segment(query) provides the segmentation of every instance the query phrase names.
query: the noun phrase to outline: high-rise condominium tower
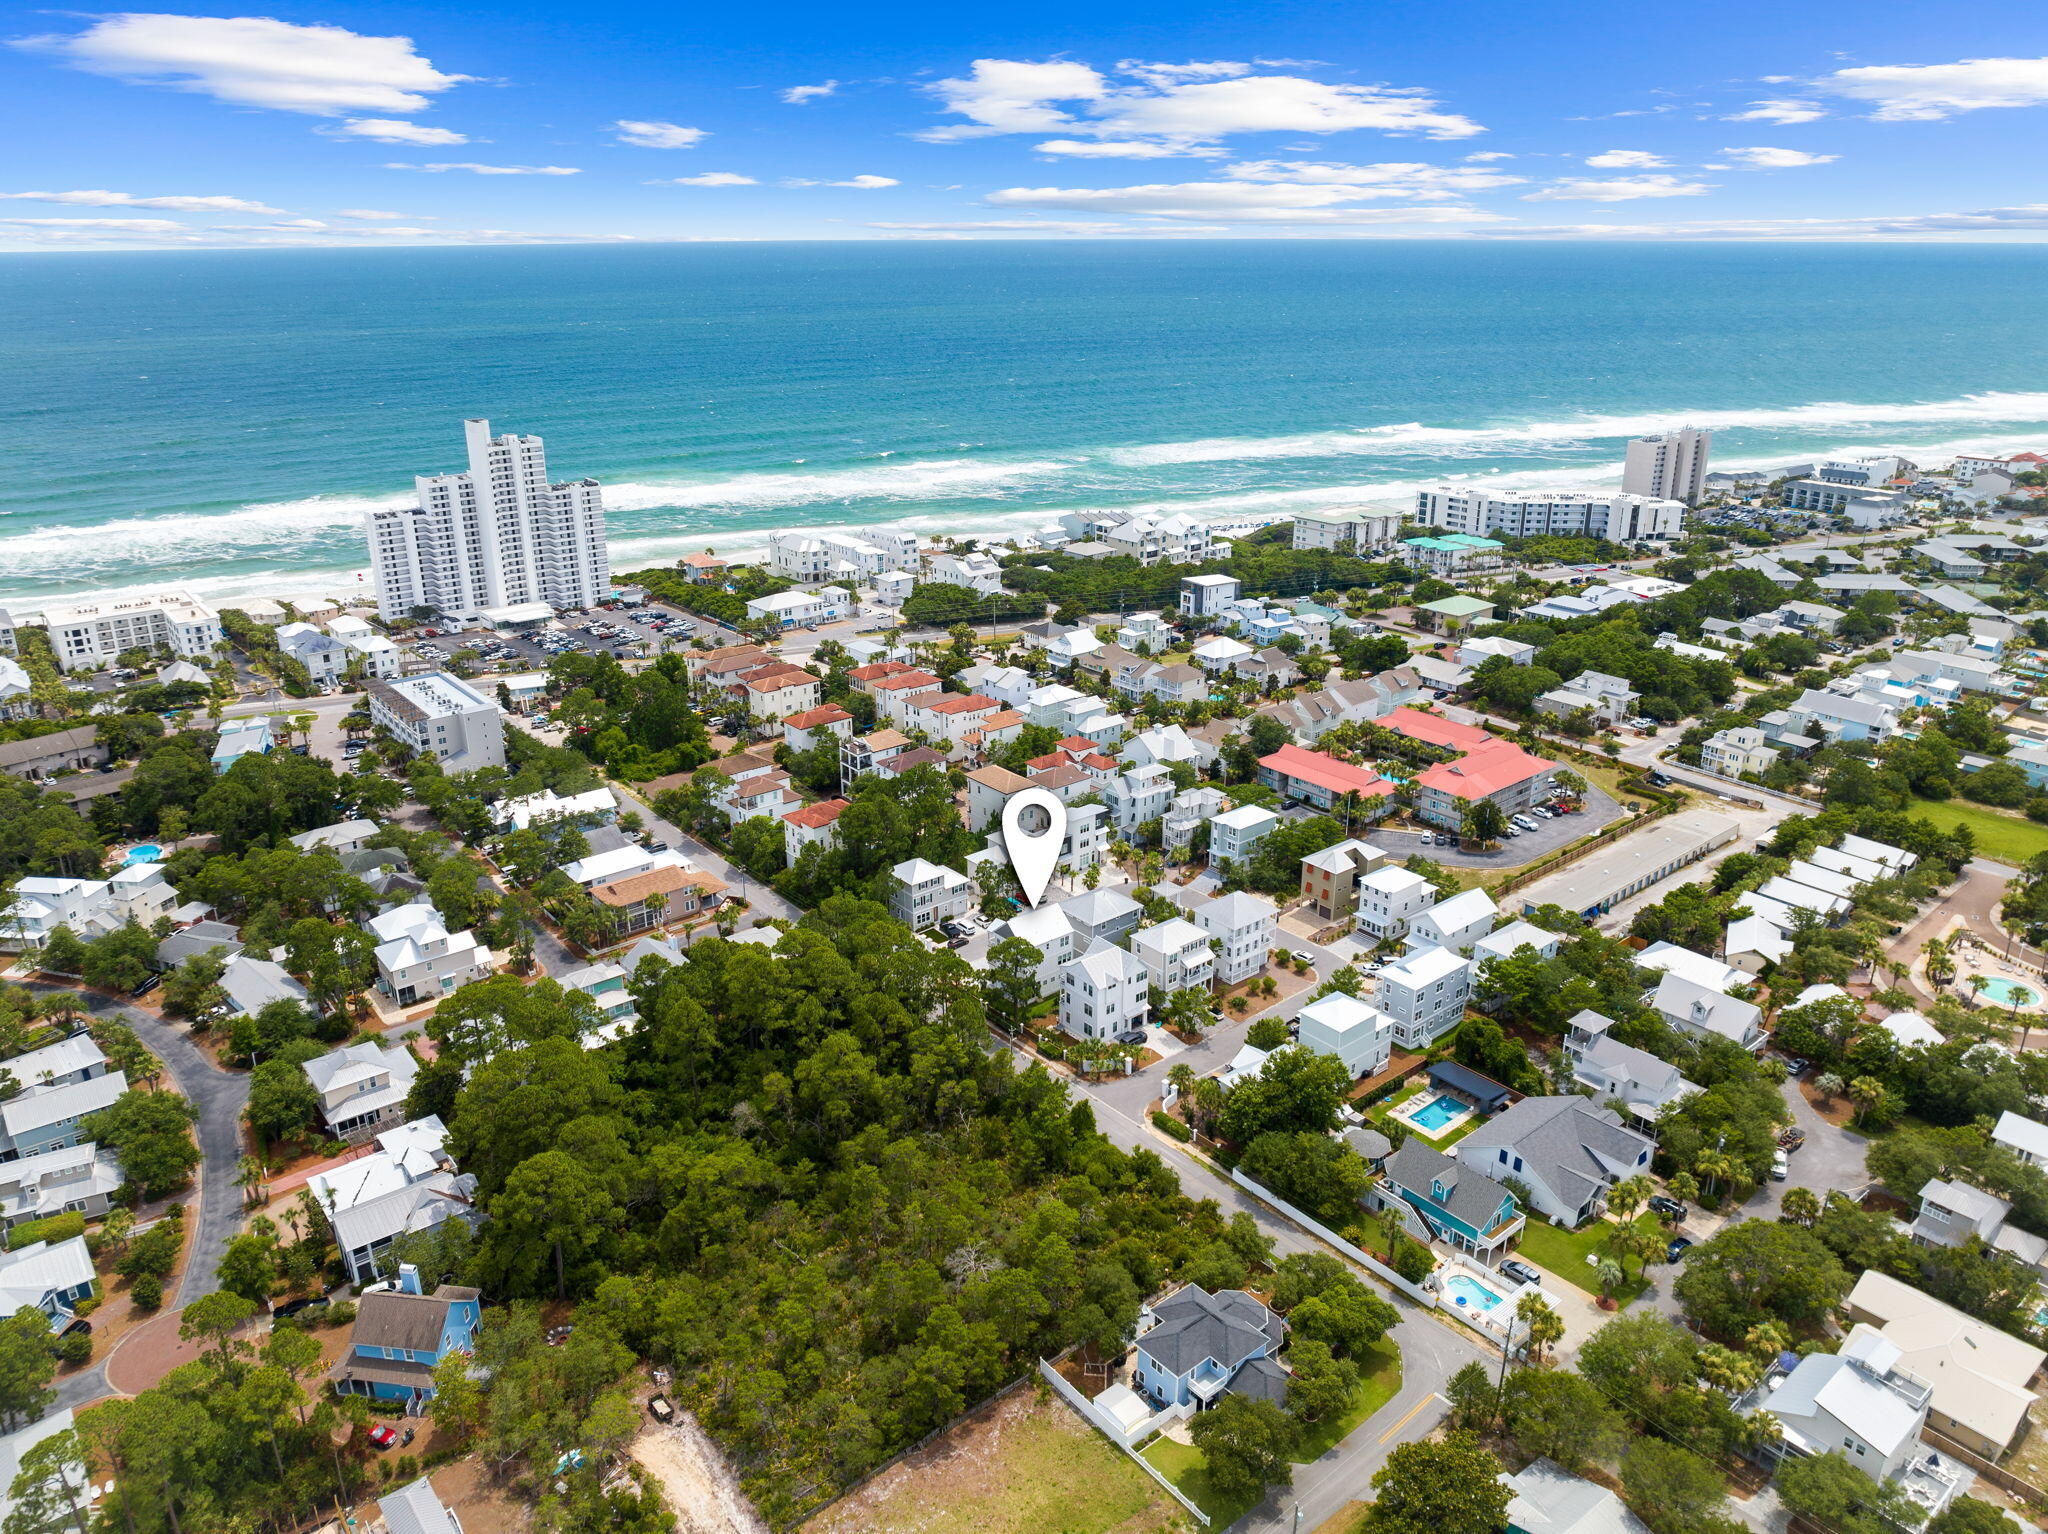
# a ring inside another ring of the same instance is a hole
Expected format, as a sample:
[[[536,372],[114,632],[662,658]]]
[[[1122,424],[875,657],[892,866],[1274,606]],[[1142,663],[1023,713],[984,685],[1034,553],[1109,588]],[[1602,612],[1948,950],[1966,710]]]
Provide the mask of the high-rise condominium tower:
[[[491,437],[488,420],[468,419],[464,424],[469,463],[467,472],[416,477],[417,506],[375,511],[366,520],[380,614],[389,621],[424,607],[464,621],[519,604],[544,603],[556,608],[583,607],[604,600],[610,585],[603,500],[596,480],[549,484],[541,438],[509,434]]]
[[[1703,492],[1712,432],[1687,426],[1676,431],[1631,439],[1627,445],[1622,489],[1624,493],[1697,504]]]

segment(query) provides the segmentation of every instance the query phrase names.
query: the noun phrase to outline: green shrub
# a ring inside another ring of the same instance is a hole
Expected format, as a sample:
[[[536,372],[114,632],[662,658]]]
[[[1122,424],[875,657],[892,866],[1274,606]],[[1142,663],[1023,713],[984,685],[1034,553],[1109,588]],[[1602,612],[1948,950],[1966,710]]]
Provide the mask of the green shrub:
[[[132,1302],[138,1309],[155,1310],[161,1306],[163,1298],[163,1286],[161,1276],[146,1272],[136,1276],[131,1282],[130,1295]]]
[[[1037,1045],[1037,1051],[1044,1058],[1051,1061],[1064,1061],[1066,1052],[1064,1047],[1058,1040],[1042,1036]]]
[[[73,1211],[13,1226],[7,1233],[7,1248],[12,1252],[39,1241],[60,1242],[85,1234],[85,1218],[83,1214]]]
[[[1399,1276],[1412,1283],[1418,1283],[1433,1270],[1434,1260],[1426,1247],[1414,1240],[1402,1240],[1392,1253],[1391,1265]]]
[[[53,1346],[57,1356],[62,1363],[69,1366],[79,1366],[90,1362],[93,1349],[92,1335],[84,1331],[75,1331],[66,1334],[56,1340]]]
[[[1192,1133],[1188,1126],[1180,1120],[1162,1111],[1154,1111],[1151,1117],[1155,1126],[1173,1138],[1184,1143],[1191,1140]]]
[[[321,1319],[323,1324],[330,1327],[351,1326],[356,1318],[357,1306],[354,1301],[340,1301],[328,1306]]]

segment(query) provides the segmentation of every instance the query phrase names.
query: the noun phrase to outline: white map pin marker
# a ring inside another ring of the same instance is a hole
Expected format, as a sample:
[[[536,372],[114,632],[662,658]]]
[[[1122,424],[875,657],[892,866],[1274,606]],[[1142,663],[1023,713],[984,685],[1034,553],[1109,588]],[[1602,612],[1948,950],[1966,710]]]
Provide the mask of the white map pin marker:
[[[1068,810],[1063,802],[1050,791],[1040,787],[1028,787],[1010,795],[1003,812],[1004,844],[1025,901],[1034,908],[1041,903],[1056,868],[1065,836]]]

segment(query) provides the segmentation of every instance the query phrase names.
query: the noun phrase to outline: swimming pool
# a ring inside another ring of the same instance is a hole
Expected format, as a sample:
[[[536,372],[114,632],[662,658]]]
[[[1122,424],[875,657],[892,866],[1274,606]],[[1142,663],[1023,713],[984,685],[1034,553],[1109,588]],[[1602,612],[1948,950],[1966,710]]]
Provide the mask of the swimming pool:
[[[1504,1296],[1488,1288],[1474,1279],[1462,1274],[1456,1274],[1443,1281],[1442,1290],[1453,1304],[1483,1311],[1489,1311],[1504,1303]]]
[[[1440,1094],[1421,1108],[1407,1115],[1410,1122],[1425,1133],[1435,1134],[1440,1132],[1451,1123],[1468,1113],[1470,1109],[1460,1098],[1446,1094]]]
[[[2038,1005],[2041,999],[2038,993],[2029,987],[2014,981],[1995,976],[1972,976],[1970,983],[1971,989],[1998,1005],[2024,1007]]]
[[[160,861],[164,853],[161,845],[146,843],[130,847],[124,856],[123,866]]]

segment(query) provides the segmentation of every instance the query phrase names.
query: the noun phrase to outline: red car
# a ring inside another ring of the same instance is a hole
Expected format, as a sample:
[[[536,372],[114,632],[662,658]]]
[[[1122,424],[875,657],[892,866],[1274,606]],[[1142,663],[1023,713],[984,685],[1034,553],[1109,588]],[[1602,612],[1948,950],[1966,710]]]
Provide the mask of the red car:
[[[389,1448],[398,1442],[399,1435],[398,1430],[387,1424],[380,1424],[371,1430],[368,1436],[372,1445],[381,1450]]]

